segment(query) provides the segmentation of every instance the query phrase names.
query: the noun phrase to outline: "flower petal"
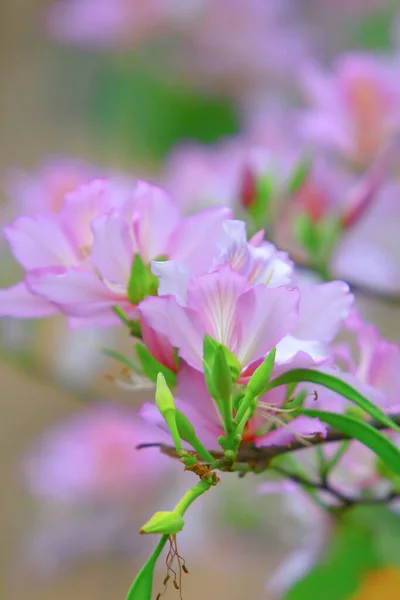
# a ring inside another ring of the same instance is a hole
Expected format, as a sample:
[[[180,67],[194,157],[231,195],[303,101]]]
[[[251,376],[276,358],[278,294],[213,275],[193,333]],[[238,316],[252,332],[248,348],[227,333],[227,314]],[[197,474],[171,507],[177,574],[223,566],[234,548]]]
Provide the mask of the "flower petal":
[[[0,289],[0,316],[7,316],[19,318],[29,318],[42,317],[56,313],[58,309],[48,300],[34,294],[29,290],[24,281],[5,289]]]
[[[159,282],[158,292],[159,296],[174,295],[178,302],[183,305],[186,304],[187,289],[191,276],[190,269],[185,265],[174,260],[169,261],[153,261],[151,264],[151,272],[158,278]]]
[[[212,265],[217,248],[217,243],[222,232],[223,221],[232,218],[232,213],[227,207],[212,207],[203,210],[182,220],[176,229],[171,240],[169,255],[173,259],[185,264],[189,266],[195,274],[201,274],[207,272]]]
[[[34,217],[23,217],[16,219],[12,225],[5,228],[5,236],[16,259],[26,270],[61,265],[72,266],[79,265],[80,261],[77,247],[74,244],[73,239],[65,226],[57,216],[48,214]]]
[[[270,289],[263,285],[258,285],[246,291],[238,300],[237,305],[238,339],[237,355],[243,366],[248,365],[267,354],[291,329],[296,321],[298,312],[299,290],[281,287]]]
[[[140,254],[144,261],[149,263],[152,260],[162,256],[168,254],[168,245],[170,237],[173,232],[178,225],[180,218],[179,210],[165,191],[158,187],[143,181],[138,181],[134,189],[132,208],[133,212],[133,228],[136,245],[135,250]]]
[[[301,290],[301,295],[298,320],[295,327],[291,333],[296,337],[305,340],[316,340],[324,342],[330,342],[336,334],[343,321],[348,315],[354,300],[353,296],[350,292],[349,287],[345,282],[339,281],[330,281],[332,282],[308,286]]]
[[[127,285],[129,281],[133,257],[133,244],[128,225],[121,215],[115,211],[111,211],[111,213],[99,216],[93,220],[91,225],[94,237],[91,255],[91,263],[99,272],[104,277],[113,282]]]
[[[322,423],[318,418],[311,418],[303,415],[294,419],[288,423],[287,427],[279,427],[273,431],[257,438],[257,445],[270,446],[286,446],[296,439],[297,435],[295,434],[306,435],[318,434],[325,436],[327,432],[327,426]]]
[[[195,368],[202,370],[203,339],[206,332],[205,326],[198,312],[190,308],[181,306],[174,297],[170,296],[164,297],[149,297],[144,299],[139,305],[140,311],[146,321],[155,331],[165,335],[173,346],[178,348],[180,356],[187,362]]]
[[[249,285],[246,278],[233,271],[229,265],[222,265],[215,271],[192,280],[188,289],[188,305],[193,308],[201,314],[206,324],[206,330],[212,337],[229,348],[232,352],[236,352],[237,342],[237,305],[240,295],[248,289]]]
[[[117,304],[126,307],[133,307],[127,301],[125,293],[118,293],[112,290],[92,271],[81,269],[67,269],[59,268],[30,272],[27,277],[27,284],[30,290],[54,303],[67,315],[79,317],[91,317],[100,314],[109,315],[111,308]]]

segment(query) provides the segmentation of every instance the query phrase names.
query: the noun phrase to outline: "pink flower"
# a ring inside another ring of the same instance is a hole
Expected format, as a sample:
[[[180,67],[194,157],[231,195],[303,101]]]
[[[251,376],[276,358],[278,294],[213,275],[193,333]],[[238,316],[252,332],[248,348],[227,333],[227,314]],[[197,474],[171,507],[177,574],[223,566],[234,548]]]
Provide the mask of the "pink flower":
[[[118,47],[137,46],[141,43],[159,39],[167,40],[169,44],[162,44],[162,53],[155,44],[156,60],[162,66],[168,65],[170,72],[176,72],[196,87],[212,88],[242,96],[265,88],[264,80],[270,76],[280,79],[283,72],[289,72],[295,59],[298,63],[305,56],[308,45],[296,21],[291,0],[271,0],[267,3],[262,0],[149,0],[142,3],[132,0],[57,0],[49,10],[47,19],[49,31],[62,42],[83,44],[100,47]]]
[[[140,305],[141,313],[153,329],[166,336],[172,345],[178,348],[181,357],[192,366],[202,370],[203,334],[207,333],[235,353],[241,364],[244,376],[250,375],[254,364],[263,358],[272,347],[277,345],[277,362],[288,363],[300,352],[307,353],[315,362],[322,362],[330,355],[329,345],[350,309],[353,298],[344,282],[333,282],[305,287],[301,292],[295,287],[292,265],[285,255],[276,251],[272,245],[261,241],[258,235],[247,244],[244,223],[237,221],[226,221],[223,225],[223,233],[219,241],[217,253],[205,273],[198,276],[176,261],[154,263],[153,271],[160,279],[159,298],[146,298]]]
[[[180,356],[194,368],[202,369],[203,338],[206,332],[235,353],[244,369],[267,354],[290,330],[296,321],[299,295],[297,290],[282,287],[270,288],[262,284],[251,287],[246,277],[237,273],[227,264],[217,268],[214,272],[191,279],[187,291],[187,302],[183,307],[174,296],[169,296],[145,299],[141,304],[141,311],[145,318],[154,329],[167,336],[172,345],[178,348]]]
[[[274,203],[278,194],[286,195],[288,181],[300,158],[304,144],[295,134],[295,127],[294,115],[290,112],[271,106],[249,119],[243,134],[235,137],[226,138],[213,146],[190,143],[180,145],[173,149],[167,159],[163,180],[163,184],[170,193],[184,213],[190,213],[202,207],[219,203],[235,208],[238,215],[246,204],[243,197],[243,186],[250,173],[253,179],[262,176],[269,177],[273,186]],[[290,131],[290,135],[281,133]]]
[[[223,220],[231,215],[227,209],[217,207],[181,220],[178,209],[161,189],[139,181],[130,195],[99,179],[67,196],[58,216],[48,215],[20,218],[5,232],[14,255],[27,272],[24,282],[0,293],[0,314],[22,317],[30,317],[58,311],[83,320],[87,323],[112,324],[117,321],[111,307],[118,305],[133,318],[139,318],[136,307],[129,299],[128,288],[134,256],[138,253],[146,266],[155,258],[172,257],[187,263],[195,270],[202,267],[213,247],[212,240],[219,235]],[[202,250],[206,238],[210,243],[209,250]]]
[[[324,74],[313,66],[309,66],[302,74],[302,79],[305,83],[306,91],[312,106],[303,116],[302,125],[303,132],[307,138],[337,151],[354,165],[361,167],[368,166],[385,147],[394,135],[399,132],[400,120],[400,85],[399,70],[395,63],[381,60],[372,55],[362,54],[349,54],[338,61],[332,74]]]
[[[32,492],[40,496],[76,503],[80,502],[110,500],[121,498],[125,495],[138,498],[151,491],[157,484],[168,461],[157,449],[138,450],[136,446],[141,443],[154,442],[154,432],[139,421],[130,410],[112,408],[101,404],[94,406],[75,416],[44,436],[36,450],[27,457],[25,467],[28,484]]]
[[[383,187],[369,209],[351,228],[343,237],[332,257],[331,268],[334,275],[357,284],[378,289],[389,292],[400,292],[400,265],[398,259],[400,249],[398,232],[400,221],[400,209],[399,202],[400,186],[396,183],[387,182]]]
[[[6,173],[5,182],[6,193],[12,206],[9,207],[9,211],[15,214],[22,213],[28,215],[33,215],[39,213],[49,212],[57,214],[61,210],[65,196],[81,186],[90,182],[98,173],[97,168],[84,162],[65,157],[53,157],[41,163],[34,173],[27,173],[17,169],[11,169]]]

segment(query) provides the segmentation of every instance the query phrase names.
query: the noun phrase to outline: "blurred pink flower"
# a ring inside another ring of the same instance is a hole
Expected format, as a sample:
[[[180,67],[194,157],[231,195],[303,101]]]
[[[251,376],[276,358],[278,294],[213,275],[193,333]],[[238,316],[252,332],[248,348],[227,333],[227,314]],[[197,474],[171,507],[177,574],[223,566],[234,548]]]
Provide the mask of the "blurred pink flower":
[[[5,173],[4,184],[9,206],[8,211],[14,215],[22,213],[29,215],[46,212],[58,214],[61,210],[65,196],[83,185],[88,183],[98,175],[98,168],[82,161],[60,156],[46,159],[32,174],[18,169],[10,169]]]
[[[302,117],[302,130],[305,137],[319,145],[335,150],[342,157],[358,168],[364,168],[370,164],[400,130],[400,65],[396,59],[388,60],[367,54],[348,54],[338,60],[332,73],[324,73],[315,66],[311,64],[302,71],[302,81],[311,106]]]
[[[184,213],[190,213],[206,205],[222,204],[232,207],[239,216],[243,211],[243,205],[249,205],[243,199],[243,186],[250,173],[253,180],[262,176],[269,178],[272,184],[273,201],[277,202],[276,196],[286,194],[289,180],[302,156],[305,146],[296,134],[296,123],[295,116],[289,109],[284,110],[271,106],[255,112],[247,121],[244,133],[223,140],[213,145],[204,145],[192,143],[186,143],[175,147],[167,158],[162,183],[170,193]]]
[[[398,233],[400,222],[400,187],[397,183],[387,182],[377,194],[374,201],[365,213],[343,236],[332,257],[331,268],[333,275],[366,287],[389,292],[400,292],[400,263],[398,259],[400,250]]]
[[[32,453],[27,458],[24,466],[29,489],[34,493],[40,496],[76,503],[90,501],[112,500],[126,496],[139,500],[157,486],[163,477],[163,472],[171,462],[156,449],[137,450],[136,446],[141,443],[154,442],[154,431],[136,418],[133,412],[127,409],[111,407],[104,404],[97,404],[74,416],[46,434]]]
[[[66,43],[77,43],[100,47],[118,47],[137,46],[142,43],[155,41],[156,63],[167,65],[170,73],[177,73],[196,87],[200,86],[243,97],[265,88],[271,77],[278,79],[293,68],[293,62],[300,63],[307,53],[308,40],[303,31],[304,22],[299,27],[299,15],[294,0],[180,0],[147,0],[143,2],[136,0],[57,0],[50,8],[47,15],[47,26],[52,35]],[[163,49],[161,53],[157,44]]]

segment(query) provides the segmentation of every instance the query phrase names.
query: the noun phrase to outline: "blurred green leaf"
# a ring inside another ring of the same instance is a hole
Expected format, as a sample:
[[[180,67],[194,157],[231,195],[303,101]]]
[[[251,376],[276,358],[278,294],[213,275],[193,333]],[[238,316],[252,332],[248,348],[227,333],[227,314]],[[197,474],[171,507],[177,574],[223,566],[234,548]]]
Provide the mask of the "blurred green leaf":
[[[400,475],[400,450],[384,435],[378,430],[364,422],[349,416],[325,411],[303,409],[300,412],[305,415],[318,418],[322,421],[343,432],[347,435],[360,441],[374,452],[396,473]]]
[[[174,388],[176,385],[176,373],[161,363],[155,358],[152,355],[144,345],[138,343],[135,347],[137,355],[145,373],[152,381],[156,382],[158,374],[161,372],[164,376],[168,387]]]
[[[103,353],[108,356],[120,362],[126,366],[131,370],[139,374],[142,374],[142,370],[140,364],[133,359],[127,356],[120,352],[113,349],[103,348]]]
[[[400,427],[387,415],[379,408],[354,388],[341,379],[332,375],[322,372],[310,369],[294,369],[279,376],[268,385],[268,390],[284,384],[290,384],[296,382],[309,382],[321,385],[336,392],[345,398],[355,403],[364,411],[381,423],[396,431],[400,431]]]
[[[316,225],[309,215],[306,211],[302,211],[293,218],[293,233],[297,241],[306,249],[307,249],[312,257],[317,255],[319,247],[319,239]]]
[[[236,112],[232,105],[225,99],[213,97],[207,97],[196,90],[190,90],[175,81],[167,82],[160,77],[151,73],[132,56],[127,56],[123,65],[109,64],[104,63],[103,70],[95,83],[89,115],[101,134],[107,141],[127,154],[145,160],[160,160],[175,143],[184,139],[192,139],[207,143],[213,142],[219,137],[236,132],[238,128]]]
[[[369,531],[372,537],[375,552],[384,565],[393,565],[400,566],[400,515],[393,511],[387,506],[380,504],[374,505],[362,505],[356,506],[344,516],[346,522],[354,523],[358,526],[362,526]]]
[[[381,561],[375,551],[372,538],[368,530],[353,523],[341,523],[334,532],[327,553],[316,567],[301,580],[295,583],[285,596],[285,600],[335,600],[342,600],[349,599],[359,586],[363,577],[367,571],[380,565]]]
[[[392,41],[392,33],[393,15],[390,10],[385,10],[381,11],[374,11],[363,18],[351,20],[349,30],[348,36],[350,39],[353,48],[359,47],[364,51],[390,49]]]
[[[293,171],[290,177],[288,184],[288,191],[291,195],[296,193],[305,181],[309,173],[312,164],[312,160],[310,156],[305,156],[298,162]]]
[[[154,551],[138,573],[130,588],[126,597],[126,600],[152,600],[153,575],[156,562],[164,547],[168,539],[169,535],[163,535],[157,545]]]

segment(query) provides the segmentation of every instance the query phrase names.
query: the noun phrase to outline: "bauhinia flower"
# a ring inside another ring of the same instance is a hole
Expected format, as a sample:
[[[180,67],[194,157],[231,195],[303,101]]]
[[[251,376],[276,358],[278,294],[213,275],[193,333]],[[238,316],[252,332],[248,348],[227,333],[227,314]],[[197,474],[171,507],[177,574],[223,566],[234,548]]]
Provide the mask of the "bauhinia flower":
[[[303,132],[307,138],[336,151],[356,167],[363,168],[369,165],[399,131],[400,121],[399,99],[400,99],[399,69],[395,61],[384,60],[371,55],[361,53],[345,55],[335,65],[333,73],[325,74],[314,66],[309,66],[302,73],[302,78],[311,107],[304,115],[302,123]]]
[[[78,318],[75,323],[95,323],[105,325],[117,322],[112,307],[119,306],[132,318],[139,318],[136,308],[139,294],[131,290],[140,285],[139,295],[154,292],[148,265],[153,259],[168,257],[187,262],[196,270],[203,268],[203,263],[213,251],[212,239],[219,235],[223,220],[230,216],[229,210],[222,207],[211,208],[193,216],[182,219],[177,208],[163,190],[144,182],[138,182],[130,195],[115,188],[109,182],[97,180],[66,196],[59,215],[42,215],[17,219],[12,226],[6,228],[6,236],[14,255],[26,272],[24,281],[0,293],[0,314],[21,317],[41,316],[59,311],[69,316]],[[134,262],[138,255],[141,280],[135,279]],[[202,251],[206,238],[211,242],[209,248]]]
[[[277,362],[287,362],[299,352],[306,352],[316,361],[324,360],[329,353],[327,345],[334,337],[342,321],[347,315],[352,303],[352,297],[346,284],[339,282],[309,286],[300,291],[295,285],[292,266],[285,254],[279,254],[274,247],[256,238],[246,243],[244,223],[227,221],[218,251],[207,272],[197,277],[175,261],[154,264],[153,272],[160,276],[159,297],[147,298],[140,305],[140,311],[155,330],[165,335],[178,350],[181,357],[194,368],[202,369],[204,334],[208,334],[235,354],[240,363],[243,375],[250,375],[257,362],[262,360],[273,347],[277,346]]]

